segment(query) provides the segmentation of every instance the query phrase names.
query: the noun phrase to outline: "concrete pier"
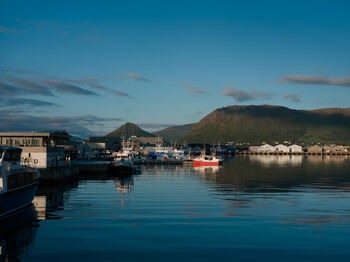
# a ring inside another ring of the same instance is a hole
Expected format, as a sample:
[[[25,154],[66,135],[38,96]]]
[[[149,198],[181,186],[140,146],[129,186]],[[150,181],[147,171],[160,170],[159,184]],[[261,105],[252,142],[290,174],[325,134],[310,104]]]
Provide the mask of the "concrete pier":
[[[307,156],[308,155],[350,155],[350,152],[333,153],[319,152],[257,152],[247,151],[244,151],[240,152],[235,152],[236,155],[303,155]]]
[[[39,170],[41,177],[41,183],[51,183],[59,181],[69,180],[78,178],[79,174],[79,168],[75,166],[64,166],[60,167],[56,167],[52,168],[40,169]]]

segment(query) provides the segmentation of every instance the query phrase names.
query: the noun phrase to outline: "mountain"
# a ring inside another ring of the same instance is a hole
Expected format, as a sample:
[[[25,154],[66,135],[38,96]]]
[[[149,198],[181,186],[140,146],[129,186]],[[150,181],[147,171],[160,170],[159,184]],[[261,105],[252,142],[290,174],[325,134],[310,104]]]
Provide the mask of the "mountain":
[[[127,139],[132,136],[149,137],[154,137],[156,136],[143,130],[138,126],[135,124],[128,122],[127,123],[121,126],[117,129],[113,131],[106,135],[106,137],[123,137]]]
[[[231,141],[238,143],[248,142],[252,144],[259,144],[263,142],[270,143],[276,141],[282,142],[287,140],[292,142],[309,144],[318,142],[323,143],[350,144],[350,108],[333,108],[313,110],[295,110],[284,107],[267,105],[258,106],[230,106],[217,109],[195,124],[189,134],[182,139],[191,143],[223,143]]]
[[[183,125],[177,126],[173,126],[151,133],[157,136],[162,137],[165,141],[170,142],[174,142],[178,141],[182,138],[189,134],[195,124],[194,123]]]

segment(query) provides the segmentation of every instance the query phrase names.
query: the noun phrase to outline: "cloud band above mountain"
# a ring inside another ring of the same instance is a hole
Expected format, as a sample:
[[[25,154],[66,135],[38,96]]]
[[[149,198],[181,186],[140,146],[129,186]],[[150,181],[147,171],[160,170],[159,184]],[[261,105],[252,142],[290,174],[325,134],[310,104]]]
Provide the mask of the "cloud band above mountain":
[[[305,84],[320,85],[330,85],[337,86],[350,87],[350,78],[329,78],[321,76],[317,76],[297,75],[288,75],[290,76],[284,75],[286,76],[281,76],[282,79],[278,82],[287,83]]]
[[[265,92],[257,90],[244,90],[238,89],[232,86],[230,86],[226,89],[221,91],[221,93],[225,96],[229,96],[233,97],[236,101],[241,102],[249,101],[259,99],[270,99],[272,98],[272,94]]]

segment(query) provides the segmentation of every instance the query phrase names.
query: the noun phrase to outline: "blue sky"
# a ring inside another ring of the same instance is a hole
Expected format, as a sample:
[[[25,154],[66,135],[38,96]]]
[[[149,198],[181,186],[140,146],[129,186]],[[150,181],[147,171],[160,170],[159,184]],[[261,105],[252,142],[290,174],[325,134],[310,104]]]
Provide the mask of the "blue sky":
[[[293,1],[60,1],[0,1],[0,105],[2,130],[28,130],[65,129],[74,134],[82,135],[105,134],[128,121],[133,122],[150,131],[172,125],[196,122],[216,108],[232,105],[261,104],[281,105],[297,109],[311,109],[329,107],[350,107],[350,87],[350,2],[313,0]]]

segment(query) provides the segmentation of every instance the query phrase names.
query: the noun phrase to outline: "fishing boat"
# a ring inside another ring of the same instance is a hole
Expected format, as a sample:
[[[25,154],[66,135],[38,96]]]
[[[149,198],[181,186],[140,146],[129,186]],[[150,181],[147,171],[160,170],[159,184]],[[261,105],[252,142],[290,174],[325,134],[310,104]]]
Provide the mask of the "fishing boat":
[[[0,146],[0,217],[4,216],[27,206],[31,205],[33,199],[38,188],[40,175],[38,170],[20,164],[22,148]]]
[[[184,151],[182,150],[176,149],[176,147],[163,146],[163,144],[161,141],[157,143],[154,151],[150,151],[149,153],[149,157],[156,159],[159,157],[166,157],[164,158],[173,157],[177,157],[175,158],[183,157],[184,155]]]
[[[135,168],[134,164],[131,158],[132,157],[127,154],[118,154],[117,156],[111,164],[111,165],[108,170],[108,171],[111,175],[120,176],[126,176],[134,174],[136,169]]]
[[[222,159],[219,158],[215,156],[203,155],[202,155],[198,157],[193,159],[193,164],[199,166],[197,165],[214,166],[218,166],[222,164]]]

